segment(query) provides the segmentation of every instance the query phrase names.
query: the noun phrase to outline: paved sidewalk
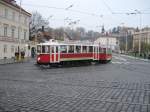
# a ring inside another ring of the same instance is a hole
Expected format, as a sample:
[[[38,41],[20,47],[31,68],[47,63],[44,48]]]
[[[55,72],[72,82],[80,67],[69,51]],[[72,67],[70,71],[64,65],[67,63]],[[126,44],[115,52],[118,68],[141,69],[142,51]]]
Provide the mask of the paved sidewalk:
[[[30,58],[26,58],[22,60],[15,60],[14,58],[11,58],[7,59],[0,59],[0,65],[8,64],[19,63],[26,62],[30,60]]]
[[[150,60],[149,59],[145,59],[137,57],[127,55],[123,54],[119,54],[122,56],[127,57],[133,59],[142,60],[143,61],[150,62]]]

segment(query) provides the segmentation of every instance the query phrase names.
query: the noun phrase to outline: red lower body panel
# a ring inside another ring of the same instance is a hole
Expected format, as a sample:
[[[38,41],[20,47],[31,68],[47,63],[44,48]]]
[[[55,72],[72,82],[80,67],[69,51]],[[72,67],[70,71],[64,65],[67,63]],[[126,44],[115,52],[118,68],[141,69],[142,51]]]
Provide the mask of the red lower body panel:
[[[57,63],[61,61],[65,61],[80,60],[94,60],[92,59],[97,60],[110,60],[112,59],[112,55],[111,54],[107,54],[99,53],[101,54],[96,53],[92,54],[94,53],[60,53],[60,57],[58,53],[55,54],[50,54],[52,55],[48,54],[41,54],[37,56],[37,62],[40,63],[46,64],[47,63],[53,63],[57,62]]]

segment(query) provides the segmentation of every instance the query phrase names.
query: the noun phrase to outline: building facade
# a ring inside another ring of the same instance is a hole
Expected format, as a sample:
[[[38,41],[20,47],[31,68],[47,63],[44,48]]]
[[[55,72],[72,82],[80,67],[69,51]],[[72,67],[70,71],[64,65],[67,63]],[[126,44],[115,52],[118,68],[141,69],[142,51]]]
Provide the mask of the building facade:
[[[104,37],[100,37],[95,40],[95,43],[99,43],[101,45],[107,45],[111,47],[113,51],[114,50],[115,50],[118,44],[117,42],[118,42],[116,37],[106,36],[102,36]]]
[[[142,48],[142,44],[150,44],[150,30],[141,30],[143,31],[135,32],[133,35],[133,50],[137,50],[138,51],[139,50],[139,46]],[[141,49],[141,50],[142,50],[143,49]]]
[[[25,52],[25,56],[29,56],[29,49],[28,45],[29,39],[29,23],[31,15],[31,14],[26,11],[18,6],[14,0],[0,0],[0,53],[0,59],[9,58],[10,58],[14,57],[16,52],[20,52],[23,51]]]

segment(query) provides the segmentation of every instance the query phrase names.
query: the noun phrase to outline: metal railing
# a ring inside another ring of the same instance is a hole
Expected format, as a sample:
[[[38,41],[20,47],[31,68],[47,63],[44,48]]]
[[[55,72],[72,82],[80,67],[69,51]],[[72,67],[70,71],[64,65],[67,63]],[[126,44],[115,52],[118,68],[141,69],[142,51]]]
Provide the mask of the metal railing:
[[[5,36],[0,36],[0,41],[13,42],[18,43],[20,41],[18,40],[20,39],[11,37]],[[19,40],[22,42],[20,43],[27,43],[28,41],[23,39]]]

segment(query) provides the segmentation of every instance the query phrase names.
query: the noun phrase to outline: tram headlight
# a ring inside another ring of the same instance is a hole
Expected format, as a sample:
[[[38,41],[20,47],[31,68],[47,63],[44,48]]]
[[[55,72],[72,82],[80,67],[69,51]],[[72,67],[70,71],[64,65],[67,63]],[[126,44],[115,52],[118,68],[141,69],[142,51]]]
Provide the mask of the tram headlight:
[[[39,56],[37,60],[40,61],[40,57]]]

